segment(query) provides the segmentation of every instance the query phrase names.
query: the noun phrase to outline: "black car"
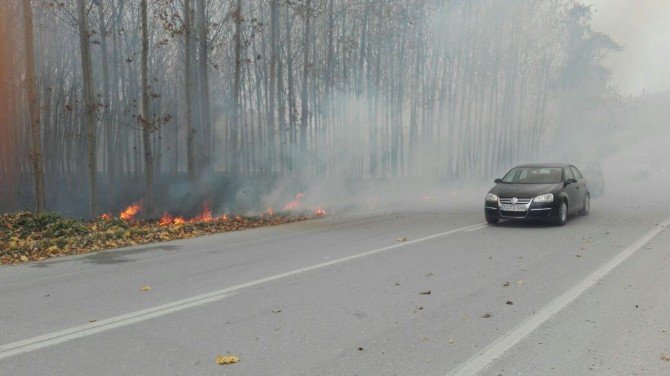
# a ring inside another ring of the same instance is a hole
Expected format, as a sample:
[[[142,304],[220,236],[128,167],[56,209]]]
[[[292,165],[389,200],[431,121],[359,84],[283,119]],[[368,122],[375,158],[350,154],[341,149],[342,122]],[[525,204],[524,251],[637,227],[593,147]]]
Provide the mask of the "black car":
[[[588,215],[590,208],[590,193],[586,184],[586,180],[581,173],[575,166],[567,164],[530,164],[514,167],[501,179],[495,179],[496,184],[485,197],[485,213],[486,221],[491,224],[497,223],[502,219],[522,220],[541,219],[548,220],[560,226],[565,224],[569,215],[573,213]]]

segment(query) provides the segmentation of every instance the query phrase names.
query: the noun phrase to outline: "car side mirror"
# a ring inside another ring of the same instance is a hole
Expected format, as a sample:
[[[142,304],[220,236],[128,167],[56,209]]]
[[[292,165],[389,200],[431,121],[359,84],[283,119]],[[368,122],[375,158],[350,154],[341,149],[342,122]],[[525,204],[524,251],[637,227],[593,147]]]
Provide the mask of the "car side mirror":
[[[577,182],[577,180],[573,178],[569,178],[571,179],[567,179],[565,182],[566,185],[572,184]]]
[[[502,179],[498,178],[497,177],[494,181],[494,183],[498,184],[502,182]]]

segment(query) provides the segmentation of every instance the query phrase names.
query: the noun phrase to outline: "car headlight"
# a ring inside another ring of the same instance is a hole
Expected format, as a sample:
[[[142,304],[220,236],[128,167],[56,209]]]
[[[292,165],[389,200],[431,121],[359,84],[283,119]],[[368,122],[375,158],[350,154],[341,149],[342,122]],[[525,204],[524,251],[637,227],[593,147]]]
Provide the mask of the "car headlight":
[[[498,201],[498,197],[497,195],[492,193],[488,193],[486,196],[485,201],[497,202]]]
[[[549,193],[541,195],[540,195],[534,198],[533,201],[536,202],[540,203],[553,202],[554,198],[553,194]]]

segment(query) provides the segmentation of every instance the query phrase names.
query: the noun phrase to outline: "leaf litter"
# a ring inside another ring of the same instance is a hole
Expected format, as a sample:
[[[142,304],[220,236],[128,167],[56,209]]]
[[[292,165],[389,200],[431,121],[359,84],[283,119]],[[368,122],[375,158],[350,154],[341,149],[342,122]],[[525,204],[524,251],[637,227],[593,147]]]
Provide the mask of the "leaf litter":
[[[19,213],[0,215],[0,264],[17,264],[34,261],[40,261],[59,256],[82,254],[103,250],[174,240],[192,238],[204,235],[260,227],[276,225],[316,218],[312,214],[291,215],[287,213],[264,214],[259,216],[232,216],[222,219],[205,222],[196,222],[174,223],[162,226],[158,220],[125,220],[107,216],[88,221],[82,221],[65,218],[55,213],[46,212],[42,213],[19,212]]]

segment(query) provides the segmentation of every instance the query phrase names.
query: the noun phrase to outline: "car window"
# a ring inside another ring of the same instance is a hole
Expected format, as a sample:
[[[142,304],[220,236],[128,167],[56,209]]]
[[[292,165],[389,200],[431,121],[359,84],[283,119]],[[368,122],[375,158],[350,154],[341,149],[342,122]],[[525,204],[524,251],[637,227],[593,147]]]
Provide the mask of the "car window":
[[[510,170],[502,180],[504,183],[521,184],[544,184],[559,183],[561,180],[561,168],[545,167],[520,167]]]
[[[583,176],[579,170],[576,167],[572,166],[571,167],[572,172],[576,179],[578,179],[578,180],[583,178]]]
[[[568,167],[566,167],[565,170],[565,180],[567,181],[569,179],[574,179],[574,176],[570,168]]]

